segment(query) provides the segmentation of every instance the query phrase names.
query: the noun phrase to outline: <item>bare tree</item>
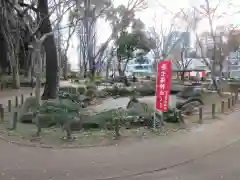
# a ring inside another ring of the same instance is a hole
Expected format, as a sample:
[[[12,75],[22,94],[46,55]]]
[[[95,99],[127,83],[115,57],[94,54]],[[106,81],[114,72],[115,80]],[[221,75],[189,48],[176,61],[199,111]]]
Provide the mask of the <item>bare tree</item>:
[[[187,50],[184,43],[184,32],[188,32],[189,30],[189,26],[184,27],[186,28],[179,29],[179,26],[176,24],[179,24],[178,20],[179,16],[179,13],[170,13],[171,18],[169,26],[166,26],[166,22],[164,25],[164,20],[160,21],[155,14],[154,20],[153,18],[154,24],[154,26],[149,29],[149,34],[151,38],[155,41],[155,47],[152,51],[153,56],[156,64],[160,61],[164,60],[167,58],[174,58],[175,62],[178,67],[182,69],[182,65],[181,60],[183,61],[183,60],[181,55]],[[164,13],[169,13],[169,11],[165,10]],[[156,67],[158,66],[155,66],[155,70],[157,70]]]
[[[230,48],[230,44],[224,41],[224,37],[229,37],[232,32],[233,31],[229,30],[236,27],[233,27],[222,30],[219,32],[214,25],[217,20],[226,16],[228,16],[224,13],[219,11],[219,7],[221,4],[221,2],[213,3],[211,5],[209,0],[205,0],[203,4],[200,5],[200,7],[192,7],[191,11],[185,12],[182,9],[183,19],[191,25],[191,28],[195,34],[196,40],[201,52],[201,57],[206,65],[211,71],[211,74],[214,87],[218,90],[219,94],[221,94],[220,89],[221,91],[220,85],[222,85],[217,82],[216,77],[222,77],[222,71],[224,62],[226,58],[233,49],[234,48]],[[199,25],[203,20],[207,20],[209,29],[209,34],[210,34],[209,38],[212,40],[211,57],[208,57],[212,60],[210,62],[206,56],[204,56],[204,48],[198,33],[197,30],[199,26]]]

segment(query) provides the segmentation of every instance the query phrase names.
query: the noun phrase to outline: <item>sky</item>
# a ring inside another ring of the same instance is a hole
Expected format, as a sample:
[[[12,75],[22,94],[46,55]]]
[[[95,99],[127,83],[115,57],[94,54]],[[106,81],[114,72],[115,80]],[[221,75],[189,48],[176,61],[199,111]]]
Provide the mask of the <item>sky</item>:
[[[181,3],[176,3],[176,0],[148,0],[148,8],[141,12],[137,12],[137,16],[145,23],[146,28],[154,26],[157,30],[160,26],[162,22],[165,27],[169,27],[169,23],[174,13],[179,12],[180,8],[184,8],[186,9],[192,6],[199,7],[205,0],[181,0]],[[240,3],[236,0],[231,0],[234,5],[228,6],[229,0],[213,0],[209,0],[213,8],[219,1],[221,1],[218,7],[218,14],[227,14],[224,18],[220,18],[217,20],[215,20],[215,26],[219,25],[232,24],[240,24],[240,14],[230,15],[234,12],[240,7]],[[109,36],[111,32],[109,25],[102,19],[97,22],[97,44],[100,44],[106,41]],[[68,52],[68,58],[71,65],[73,69],[78,68],[78,52],[77,48],[79,43],[78,44],[78,39],[76,36],[72,38],[71,45]],[[202,21],[198,28],[198,32],[208,31],[209,29],[207,20],[202,20]],[[129,0],[115,0],[116,5],[122,4],[126,4]],[[167,8],[171,13],[168,13],[164,10],[163,12],[163,6]],[[181,22],[178,23],[181,25]]]

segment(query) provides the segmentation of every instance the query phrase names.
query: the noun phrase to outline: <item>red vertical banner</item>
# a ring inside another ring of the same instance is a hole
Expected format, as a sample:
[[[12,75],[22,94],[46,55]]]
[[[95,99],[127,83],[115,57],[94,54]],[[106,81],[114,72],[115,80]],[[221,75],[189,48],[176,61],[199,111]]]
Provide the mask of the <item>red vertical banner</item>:
[[[167,112],[168,110],[170,95],[171,86],[172,74],[172,61],[170,60],[166,60],[168,61],[161,61],[158,65],[158,70],[156,86],[156,109],[163,112]]]

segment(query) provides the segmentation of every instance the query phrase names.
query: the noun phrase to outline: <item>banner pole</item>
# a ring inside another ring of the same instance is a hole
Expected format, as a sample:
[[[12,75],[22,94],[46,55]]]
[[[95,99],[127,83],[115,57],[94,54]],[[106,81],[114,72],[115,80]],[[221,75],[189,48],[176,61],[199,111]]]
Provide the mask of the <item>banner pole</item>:
[[[156,126],[157,116],[156,114],[158,110],[156,106],[157,104],[157,97],[158,85],[159,71],[159,62],[157,65],[157,74],[156,78],[157,76],[156,80],[156,84],[155,97],[155,106],[154,110],[155,108],[154,114],[153,125],[153,129],[156,130]]]

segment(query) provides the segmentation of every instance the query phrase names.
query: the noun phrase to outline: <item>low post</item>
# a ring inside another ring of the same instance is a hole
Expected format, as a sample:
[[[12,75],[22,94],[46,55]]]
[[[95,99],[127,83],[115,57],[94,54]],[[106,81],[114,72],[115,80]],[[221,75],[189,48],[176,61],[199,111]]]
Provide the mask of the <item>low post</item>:
[[[216,104],[212,104],[212,118],[215,118],[216,110]]]
[[[18,96],[15,96],[15,107],[17,108],[19,104],[18,101]]]
[[[231,101],[232,99],[232,108],[235,104],[235,98],[233,94]]]
[[[237,104],[238,101],[238,90],[235,94],[235,100]]]
[[[4,123],[4,108],[2,106],[0,109],[1,123]]]
[[[17,127],[17,120],[18,114],[16,110],[13,115],[12,128],[11,126],[10,130],[15,130]]]
[[[184,119],[182,115],[182,112],[180,110],[177,110],[176,114],[177,112],[177,117],[179,120],[179,122],[182,127],[182,128],[186,128],[186,125]]]
[[[10,100],[8,100],[8,112],[11,112],[12,108],[12,101]]]
[[[225,103],[225,101],[221,101],[221,113],[224,113]]]
[[[199,123],[202,124],[203,124],[203,107],[199,107]]]
[[[21,94],[21,105],[23,105],[24,101],[24,96],[25,95]]]
[[[30,96],[33,96],[33,93],[31,91]]]
[[[232,108],[231,107],[231,100],[232,99],[228,98],[228,109]]]
[[[2,117],[2,112],[3,106],[4,105],[0,104],[0,112],[1,122],[3,122]],[[3,113],[4,113],[4,112],[3,111]],[[4,115],[3,114],[3,116],[4,116]]]

